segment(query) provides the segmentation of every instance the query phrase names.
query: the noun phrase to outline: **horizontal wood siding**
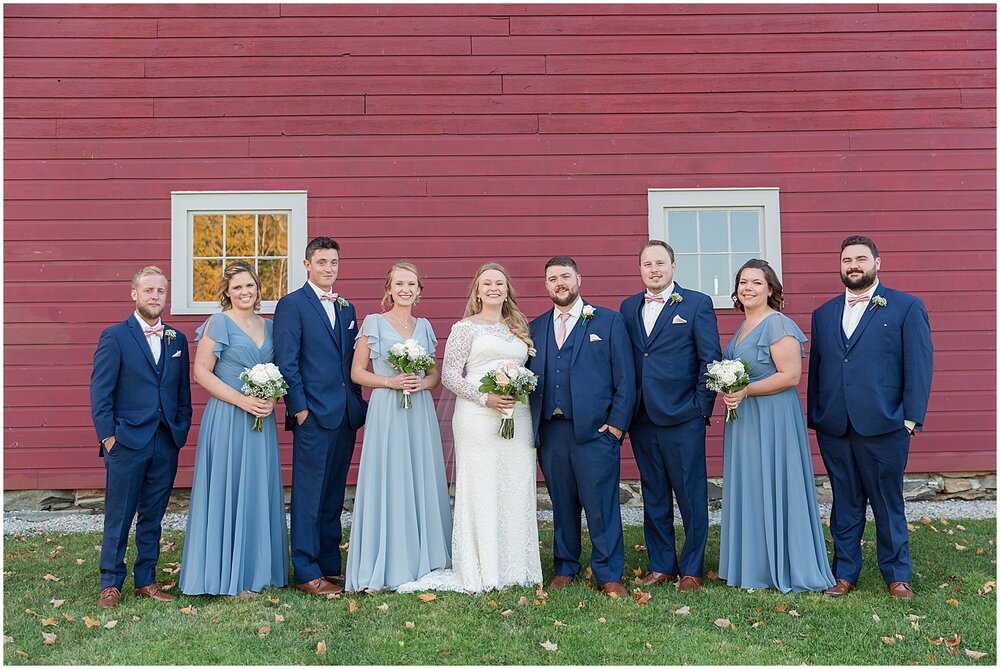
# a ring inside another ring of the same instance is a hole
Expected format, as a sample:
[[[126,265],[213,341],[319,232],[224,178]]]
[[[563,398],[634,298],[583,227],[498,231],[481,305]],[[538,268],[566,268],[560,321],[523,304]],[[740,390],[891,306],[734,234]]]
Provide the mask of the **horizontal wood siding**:
[[[579,260],[587,299],[610,308],[640,289],[635,253],[647,236],[647,188],[780,187],[786,311],[808,334],[810,311],[843,289],[837,276],[839,241],[852,232],[872,234],[883,253],[882,280],[925,299],[934,331],[935,373],[926,431],[912,441],[910,471],[994,470],[996,458],[996,13],[989,5],[870,5],[337,4],[4,5],[5,486],[9,488],[100,488],[105,480],[89,415],[87,382],[99,330],[131,313],[128,280],[140,264],[170,265],[170,191],[306,189],[309,197],[309,235],[333,235],[344,244],[339,289],[364,314],[377,311],[385,268],[396,258],[410,258],[424,271],[427,286],[419,313],[430,318],[442,343],[462,311],[472,273],[484,260],[501,259],[511,270],[523,309],[532,317],[549,307],[540,276],[546,258],[567,252]],[[198,423],[208,395],[195,386],[195,425],[176,482],[190,485]],[[708,471],[721,474],[721,425],[717,417],[709,432]],[[437,404],[453,469],[449,423],[454,398],[445,393]],[[740,323],[733,311],[720,311],[724,343]],[[168,318],[192,338],[202,316]],[[281,457],[290,480],[291,439],[281,432]],[[638,476],[629,446],[623,450],[623,477]]]

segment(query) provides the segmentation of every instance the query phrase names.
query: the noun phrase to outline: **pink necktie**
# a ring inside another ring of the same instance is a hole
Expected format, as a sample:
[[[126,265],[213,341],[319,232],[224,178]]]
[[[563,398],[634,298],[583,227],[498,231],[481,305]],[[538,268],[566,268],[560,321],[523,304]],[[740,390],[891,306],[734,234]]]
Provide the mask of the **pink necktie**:
[[[339,297],[338,293],[327,293],[320,296],[321,301],[336,301]]]
[[[847,297],[847,306],[852,307],[859,303],[867,302],[871,299],[871,295],[864,295],[857,296],[849,295]]]
[[[645,296],[645,303],[656,302],[660,303],[664,303],[664,298],[660,295],[651,295],[647,293]]]
[[[570,313],[560,313],[558,317],[558,322],[555,335],[556,339],[557,347],[561,349],[565,341],[567,334],[567,330],[566,323],[570,317]]]
[[[155,335],[161,338],[163,337],[164,328],[161,322],[161,324],[152,327],[146,326],[143,328],[144,336]]]

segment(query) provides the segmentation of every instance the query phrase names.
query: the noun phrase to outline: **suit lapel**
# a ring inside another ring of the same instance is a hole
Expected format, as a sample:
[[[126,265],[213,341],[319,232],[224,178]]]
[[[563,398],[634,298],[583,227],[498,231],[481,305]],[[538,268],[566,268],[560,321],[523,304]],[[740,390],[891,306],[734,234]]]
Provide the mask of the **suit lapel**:
[[[157,371],[161,378],[163,377],[168,362],[169,354],[168,356],[169,347],[167,343],[167,339],[165,336],[160,339],[160,356]],[[164,323],[164,331],[168,328]]]
[[[126,322],[128,327],[141,351],[155,372],[158,374],[157,365],[153,357],[149,344],[136,320],[133,315]]]
[[[651,343],[661,332],[667,323],[672,321],[677,308],[678,303],[670,301],[669,294],[665,295],[665,303],[647,339],[647,343]],[[675,283],[673,292],[683,295],[683,290],[679,285]],[[646,331],[643,324],[643,332]]]
[[[587,329],[592,318],[584,318],[582,313],[580,314],[579,321],[567,338],[567,341],[570,336],[579,335],[578,338],[579,343],[574,345],[570,366],[573,366],[583,347],[588,341],[587,336]],[[584,301],[584,307],[588,306],[588,302]]]
[[[883,307],[876,307],[869,301],[860,320],[851,337],[847,340],[846,349],[849,351],[860,338],[864,330],[872,319],[876,310]],[[873,293],[872,297],[883,296],[885,287],[880,283]]]

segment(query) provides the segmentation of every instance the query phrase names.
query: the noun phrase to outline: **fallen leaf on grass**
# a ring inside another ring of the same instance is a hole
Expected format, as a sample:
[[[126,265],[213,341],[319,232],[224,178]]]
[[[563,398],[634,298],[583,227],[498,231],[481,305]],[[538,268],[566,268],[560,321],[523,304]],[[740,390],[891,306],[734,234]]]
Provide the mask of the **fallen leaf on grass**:
[[[500,615],[504,617],[508,617],[514,614],[514,611],[510,609],[505,609],[507,610],[502,611]]]
[[[279,614],[275,614],[274,617],[274,622],[276,623],[280,623],[285,621],[284,616],[283,616]]]
[[[403,625],[407,628],[415,628],[415,624],[411,621],[406,621]]]
[[[339,548],[344,551],[350,550],[349,549],[349,541],[342,544],[341,544]]]
[[[271,628],[268,626],[260,626],[257,631],[257,635],[260,637],[266,636],[270,632]]]
[[[63,612],[62,615],[67,622],[73,622],[77,619],[73,615]]]
[[[14,641],[13,637],[5,634],[3,638],[3,642],[4,644],[5,645]]]
[[[111,620],[106,623],[103,627],[106,629],[112,629],[118,624],[118,620]]]
[[[74,560],[77,565],[81,565],[85,564],[86,561],[82,559],[78,558]]]
[[[943,525],[949,525],[949,521],[944,517],[939,517],[939,522]]]
[[[133,615],[131,618],[131,620],[136,622],[140,621],[141,618],[139,616]]]
[[[649,650],[653,650],[653,645],[647,642],[645,644],[646,649]]]
[[[585,606],[584,602],[579,602],[576,608],[579,609],[584,609],[585,607]]]
[[[558,644],[547,640],[539,644],[546,650],[552,652],[556,651],[558,648]]]
[[[773,609],[777,612],[781,612],[781,613],[785,612],[788,608],[788,604],[787,603],[783,603],[779,605]]]
[[[41,579],[54,582],[60,582],[60,583],[64,580],[58,577],[57,577],[50,573],[46,573]]]
[[[920,517],[920,522],[927,527],[933,531],[938,532],[937,528],[932,524],[932,520],[928,517]]]
[[[174,580],[158,580],[157,582],[160,586],[162,590],[167,591],[173,589],[178,583]]]
[[[527,606],[528,604],[528,600],[525,596],[521,596],[518,601],[518,604],[522,606]]]
[[[26,608],[24,611],[26,614],[32,617],[38,617],[38,614],[30,608]]]
[[[173,551],[176,547],[176,542],[169,542],[162,545],[161,549],[161,553]]]
[[[956,608],[958,608],[959,602],[955,599],[947,599],[945,603],[952,606]]]
[[[946,582],[937,586],[939,590],[940,589],[943,589],[948,587],[948,583]]]
[[[642,575],[643,571],[641,567],[636,567],[638,568],[633,569],[633,572],[634,576],[638,577]]]
[[[59,556],[63,552],[64,548],[63,546],[57,544],[56,548],[49,552],[48,555],[49,558],[54,558]]]
[[[717,580],[719,575],[717,571],[715,571],[709,570],[706,575],[708,579],[713,580]]]
[[[548,598],[548,594],[543,588],[543,584],[538,584],[536,587],[536,597],[540,600],[544,601]]]
[[[20,649],[18,649],[13,652],[23,657],[29,657],[28,653]]]
[[[192,605],[181,608],[180,611],[182,614],[189,615],[193,615],[197,613],[198,609]]]
[[[54,608],[58,608],[62,606],[65,602],[67,600],[61,599],[51,599],[50,602],[53,606]]]
[[[895,642],[895,638],[890,636],[883,636],[882,635],[881,640],[888,645],[893,645]]]
[[[933,645],[938,646],[942,644],[944,640],[943,637],[939,637],[936,639],[932,639],[928,637],[927,640],[929,644]]]
[[[898,640],[903,641],[905,641],[906,637],[898,633],[893,636]]]
[[[587,580],[591,579],[593,575],[592,568],[588,566],[585,571],[584,578]]]
[[[88,616],[84,616],[84,622],[87,628],[91,628],[96,627],[101,625],[100,621]]]
[[[598,620],[598,622],[602,623],[606,623],[606,618],[604,617],[599,617]]]
[[[916,526],[911,523],[908,522],[907,525],[908,530],[911,532],[915,531],[917,528]]]
[[[273,604],[279,604],[280,602],[280,598],[274,597],[268,597],[268,601]]]
[[[637,552],[646,552],[647,550],[646,546],[640,544],[636,544],[633,549]]]
[[[651,598],[651,593],[645,592],[638,588],[636,588],[633,592],[636,598],[638,604],[643,605],[647,604]]]
[[[691,611],[690,606],[686,605],[672,611],[676,615],[690,615]]]
[[[348,609],[351,614],[355,613],[357,610],[357,606],[356,601],[352,599],[353,600],[349,600]]]
[[[980,555],[984,553],[985,551],[986,550],[982,547],[978,547],[975,552],[976,552],[977,555]]]
[[[773,642],[776,645],[783,645],[784,643],[785,642],[781,639],[774,639]]]
[[[500,606],[499,605],[496,601],[491,599],[492,600],[488,600],[487,605],[492,608],[497,608]]]
[[[305,634],[309,634],[317,632],[315,628],[307,627],[303,628],[301,632]]]
[[[881,619],[880,618],[877,614],[873,614],[872,617],[873,621],[877,623],[878,621],[879,623]]]
[[[316,654],[321,655],[325,655],[327,651],[327,647],[325,641],[321,641],[317,643],[316,650]]]
[[[433,601],[437,599],[437,595],[432,593],[423,593],[418,595],[418,599],[422,602],[427,603]]]
[[[965,654],[969,657],[976,660],[980,659],[988,654],[984,652],[980,652],[969,649],[965,649]]]
[[[383,603],[379,605],[376,608],[381,611],[386,611],[389,609],[389,605],[387,603]]]
[[[764,620],[758,620],[751,625],[752,628],[757,628],[766,624]]]
[[[52,645],[56,643],[57,635],[53,633],[42,633],[44,645]]]
[[[956,551],[963,551],[967,550],[967,546],[964,546],[957,543],[954,544]]]
[[[44,618],[46,619],[41,620],[41,625],[44,627],[50,626],[54,626],[58,625],[58,621],[54,617]]]
[[[961,638],[959,634],[955,633],[950,637],[944,640],[945,645],[949,647],[953,647],[958,646],[961,642]]]
[[[339,593],[330,593],[326,596],[328,600],[333,599],[338,599],[341,597],[341,593],[337,592]]]
[[[568,625],[567,625],[561,621],[558,620],[554,620],[554,624],[553,622],[554,627],[568,627]]]
[[[798,610],[788,610],[788,615],[792,617],[800,617],[800,614],[796,611]]]
[[[724,629],[728,628],[732,626],[731,620],[724,618],[719,618],[714,621],[715,626],[719,627],[720,629]]]
[[[984,586],[978,590],[978,595],[983,595],[987,594],[991,592],[995,589],[996,585],[995,581],[989,581],[984,584]]]

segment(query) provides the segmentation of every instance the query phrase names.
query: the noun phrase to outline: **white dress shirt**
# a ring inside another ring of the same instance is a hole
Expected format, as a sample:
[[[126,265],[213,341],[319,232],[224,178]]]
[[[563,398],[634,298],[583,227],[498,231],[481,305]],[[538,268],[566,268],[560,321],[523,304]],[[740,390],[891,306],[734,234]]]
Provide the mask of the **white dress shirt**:
[[[842,325],[845,335],[850,338],[858,325],[866,310],[871,307],[871,301],[859,302],[852,307],[847,304],[847,298],[853,294],[845,289],[845,306],[842,321]],[[858,297],[866,295],[871,298],[879,284],[877,278],[875,282],[865,293],[858,295]]]
[[[320,299],[320,302],[327,314],[330,321],[331,327],[335,328],[336,322],[336,310],[334,301]],[[324,295],[332,293],[332,287],[329,292],[325,291],[314,284],[311,281],[307,280],[308,285],[315,291],[318,298]]]
[[[582,299],[578,297],[576,301],[566,313],[570,313],[570,317],[566,322],[566,340],[568,340],[573,329],[581,316],[584,304]],[[559,316],[562,312],[558,307],[554,307],[553,312],[553,322],[554,332],[558,329],[559,323]]]
[[[661,312],[669,300],[669,297],[674,290],[674,282],[673,281],[658,295],[664,298],[664,302],[644,302],[643,311],[643,320],[646,334],[649,336]],[[653,295],[647,289],[646,295]]]
[[[150,334],[145,336],[153,355],[154,363],[158,364],[161,351],[162,338],[154,334]],[[134,316],[141,328],[154,327],[162,325],[161,319],[158,319],[157,323],[151,326],[145,321],[142,318],[137,311],[134,312]]]

